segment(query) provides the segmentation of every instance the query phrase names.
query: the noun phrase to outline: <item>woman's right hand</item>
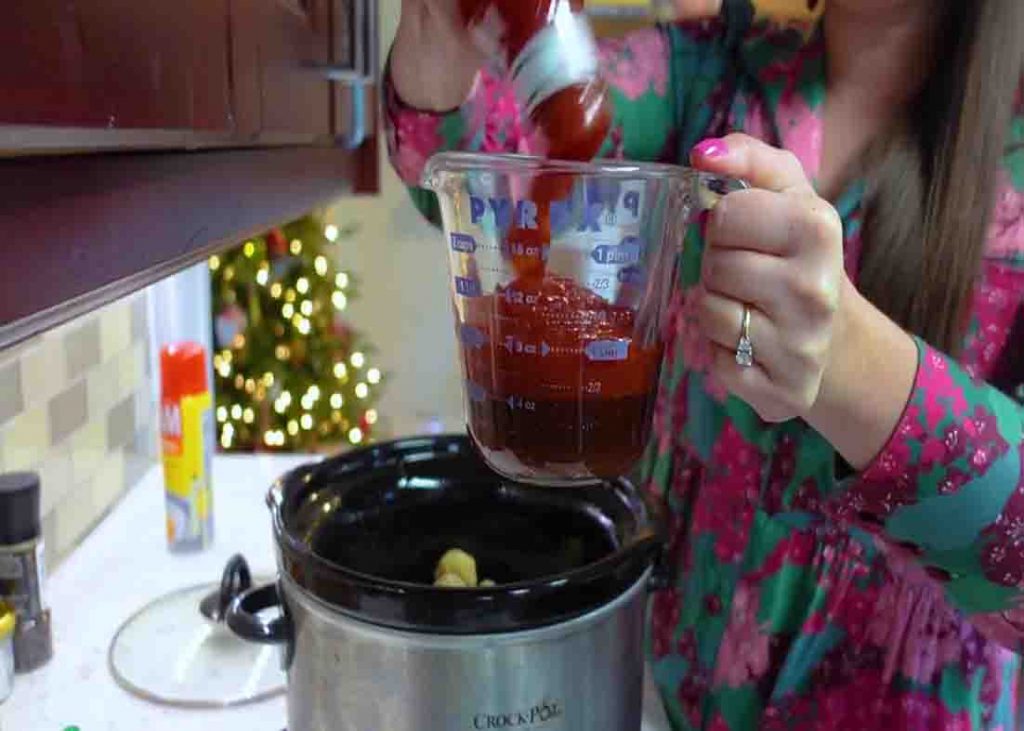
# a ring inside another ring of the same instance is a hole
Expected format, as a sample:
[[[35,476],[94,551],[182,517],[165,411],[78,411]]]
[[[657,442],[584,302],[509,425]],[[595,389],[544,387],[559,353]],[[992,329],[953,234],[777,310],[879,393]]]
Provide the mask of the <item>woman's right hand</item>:
[[[391,78],[396,92],[401,100],[411,106],[428,111],[446,111],[462,104],[468,95],[477,73],[485,61],[485,54],[475,46],[461,20],[458,0],[402,0],[400,21],[391,53]]]

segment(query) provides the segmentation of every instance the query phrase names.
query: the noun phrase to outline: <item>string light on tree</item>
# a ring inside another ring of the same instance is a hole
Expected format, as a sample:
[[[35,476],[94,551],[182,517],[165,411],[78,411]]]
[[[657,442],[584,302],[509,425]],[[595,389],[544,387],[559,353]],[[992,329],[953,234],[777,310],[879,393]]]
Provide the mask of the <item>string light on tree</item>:
[[[228,423],[223,426],[221,432],[220,443],[223,449],[227,450],[232,447],[235,430],[233,424]]]
[[[242,451],[265,450],[311,451],[335,443],[362,444],[373,439],[377,416],[373,408],[378,385],[383,379],[379,369],[369,367],[368,343],[343,319],[351,297],[358,297],[358,281],[337,266],[344,253],[343,243],[353,231],[309,216],[240,243],[235,249],[219,253],[208,261],[211,275],[216,346],[213,365],[217,381],[216,425],[221,449]]]

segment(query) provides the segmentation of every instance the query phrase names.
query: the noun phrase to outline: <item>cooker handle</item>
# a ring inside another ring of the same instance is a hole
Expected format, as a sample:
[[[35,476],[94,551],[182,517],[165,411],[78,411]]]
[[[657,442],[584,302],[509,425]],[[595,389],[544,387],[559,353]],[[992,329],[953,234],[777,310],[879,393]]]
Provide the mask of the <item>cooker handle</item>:
[[[233,633],[243,639],[253,642],[268,644],[283,644],[289,641],[291,633],[290,624],[284,610],[277,584],[273,583],[253,588],[239,594],[231,603],[226,614],[226,623]],[[280,614],[272,619],[267,620],[259,616],[260,612],[275,607],[281,610]]]

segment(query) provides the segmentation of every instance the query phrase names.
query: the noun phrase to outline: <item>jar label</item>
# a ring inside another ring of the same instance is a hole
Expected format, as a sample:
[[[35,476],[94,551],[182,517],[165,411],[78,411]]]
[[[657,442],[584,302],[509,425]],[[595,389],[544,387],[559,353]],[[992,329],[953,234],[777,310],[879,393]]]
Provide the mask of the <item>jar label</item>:
[[[587,20],[583,17],[572,12],[570,5],[566,0],[558,4],[551,22],[529,41],[512,65],[511,75],[517,98],[527,115],[531,115],[541,103],[556,93],[570,86],[587,83],[595,79],[598,73],[598,47]]]

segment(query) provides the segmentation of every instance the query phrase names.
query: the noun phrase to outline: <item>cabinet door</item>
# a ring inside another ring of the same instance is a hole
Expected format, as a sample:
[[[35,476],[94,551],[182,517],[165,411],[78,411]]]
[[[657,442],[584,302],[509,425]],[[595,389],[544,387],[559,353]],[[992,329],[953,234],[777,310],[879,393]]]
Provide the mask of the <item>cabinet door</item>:
[[[331,12],[329,0],[231,0],[233,96],[238,134],[268,143],[327,138],[331,133],[331,84],[317,68],[330,62]]]
[[[229,29],[228,0],[176,0],[145,3],[138,0],[4,0],[0,30],[0,124],[116,130],[146,129],[191,130],[223,133],[231,129],[229,70]]]

